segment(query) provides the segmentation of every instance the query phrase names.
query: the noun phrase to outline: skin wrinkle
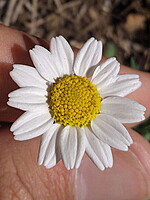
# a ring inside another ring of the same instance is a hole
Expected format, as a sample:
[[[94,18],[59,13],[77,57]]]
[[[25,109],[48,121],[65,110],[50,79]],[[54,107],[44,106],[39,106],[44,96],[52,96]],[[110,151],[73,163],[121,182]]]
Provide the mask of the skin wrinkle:
[[[32,200],[34,199],[32,195],[29,191],[28,189],[22,181],[18,175],[19,174],[16,174],[18,178],[18,180],[16,180],[14,184],[13,182],[10,186],[10,188],[12,191],[13,192],[12,195],[13,198],[18,197],[18,199],[27,200]]]
[[[16,163],[13,157],[13,153],[11,154],[10,155],[9,148],[11,148],[10,141],[11,143],[11,137],[7,142],[7,147],[8,147],[5,152],[2,153],[7,156],[2,157],[6,159],[0,159],[0,167],[2,167],[2,170],[0,170],[1,174],[3,174],[4,175],[0,177],[0,181],[3,186],[3,184],[5,185],[6,184],[7,191],[8,192],[4,192],[3,189],[0,189],[0,196],[4,196],[2,199],[1,197],[0,199],[6,200],[3,198],[5,197],[5,195],[10,194],[6,199],[7,200],[11,199],[15,197],[17,197],[23,200],[25,199],[24,196],[27,196],[27,199],[30,200],[30,199],[33,200],[32,196],[29,192],[27,187],[26,186],[22,181],[18,173]],[[3,169],[3,164],[6,167],[4,168]],[[3,129],[4,128],[1,128],[1,132]],[[4,180],[7,180],[7,185],[6,182],[6,181]]]
[[[45,195],[47,199],[49,196],[49,191],[48,180],[49,180],[47,176],[47,172],[46,175],[46,177],[44,181],[42,177],[41,176],[41,174],[40,176],[38,172],[37,175],[39,179],[39,182],[40,180],[46,190]]]
[[[15,161],[14,154],[12,154],[11,157],[12,157],[12,161],[14,165],[14,167],[16,171],[16,177],[18,177],[20,183],[23,187],[25,191],[25,194],[28,194],[31,198],[31,200],[33,200],[33,198],[32,194],[27,186],[26,182],[24,182],[20,177],[22,176],[20,176],[18,168]],[[12,189],[14,186],[12,186],[13,184],[11,185]],[[25,197],[23,196],[22,196],[23,198]],[[17,192],[16,193],[17,195]]]
[[[42,174],[39,174],[37,170],[36,174],[36,178],[37,176],[38,181],[42,183],[46,190],[44,193],[48,195],[49,195],[49,191],[48,182],[50,180],[46,179],[44,181]],[[29,154],[32,159],[32,155],[34,154],[37,154],[37,153],[35,149],[33,150],[34,149],[29,149]],[[37,162],[36,159],[35,162]],[[32,177],[31,180],[32,182]],[[36,156],[37,159],[37,155]]]
[[[73,188],[74,180],[74,171],[67,171],[63,166],[62,162],[59,162],[57,166],[51,169],[47,169],[43,166],[37,166],[37,157],[39,145],[40,137],[30,141],[20,142],[15,141],[12,139],[13,135],[9,132],[9,128],[7,128],[7,132],[4,133],[5,128],[1,128],[0,143],[0,151],[2,156],[3,154],[3,159],[0,159],[0,175],[5,174],[3,178],[0,178],[0,197],[2,196],[4,198],[0,198],[0,200],[12,200],[12,196],[17,198],[17,197],[21,200],[51,200],[67,200],[65,199],[73,200],[75,199],[74,194],[74,186]],[[8,148],[4,148],[5,144]],[[11,176],[6,174],[12,174]],[[22,198],[26,196],[26,199]]]
[[[10,172],[6,173],[0,178],[1,185],[0,188],[0,199],[5,200],[11,200],[16,197],[18,197],[18,199],[23,200],[27,199],[28,200],[33,200],[33,198],[31,198],[31,197],[27,192],[24,186],[20,181],[16,175],[16,173]],[[6,182],[5,180],[7,180],[7,184]],[[4,182],[3,180],[4,178]]]
[[[57,170],[57,177],[54,173],[50,173],[51,170],[49,169],[48,168],[46,172],[48,179],[49,180],[51,181],[51,185],[53,190],[55,194],[55,196],[54,200],[61,199],[65,199],[63,200],[67,199],[71,200],[75,199],[74,195],[75,191],[74,193],[74,187],[72,187],[72,180],[74,180],[74,170],[68,172],[71,173],[69,174],[71,175],[66,177],[64,173],[60,172],[62,171],[62,167],[66,172],[66,170],[63,166],[61,161],[59,164],[58,162],[58,166],[56,170]],[[65,191],[64,189],[64,185],[66,185]],[[73,191],[71,192],[68,191]],[[69,193],[69,197],[68,195]]]
[[[32,172],[28,174],[27,172],[26,177],[23,178],[22,181],[24,185],[28,190],[29,195],[30,194],[36,189],[34,189],[37,184],[38,181],[38,185],[40,185],[39,189],[40,188],[43,188],[42,195],[39,191],[41,190],[36,190],[34,193],[33,199],[41,198],[41,200],[42,200],[42,199],[43,194],[45,199],[49,199],[49,196],[53,194],[51,193],[53,192],[49,193],[50,189],[47,185],[49,184],[48,182],[51,182],[51,185],[55,185],[56,188],[59,187],[58,184],[58,178],[56,176],[58,175],[55,175],[54,179],[52,178],[53,177],[49,177],[47,181],[49,181],[47,182],[45,182],[45,180],[42,175],[43,174],[39,175],[38,174],[37,170],[34,174]],[[18,175],[19,177],[23,177],[22,175],[22,171],[20,167],[18,167],[17,170],[18,171]],[[51,190],[53,189],[55,194],[57,194],[57,192],[55,192],[55,188],[51,188]],[[33,158],[28,156],[30,158],[27,158],[33,160]],[[29,168],[28,171],[30,171],[30,169],[28,165],[27,167]],[[31,152],[30,150],[29,148],[29,152]],[[32,175],[32,173],[33,174],[33,178]],[[42,166],[41,168],[43,168]],[[52,181],[54,180],[54,182]],[[44,181],[45,183],[44,185]],[[34,155],[34,152],[33,153]],[[30,153],[29,154],[30,156]],[[15,164],[15,161],[14,162]]]

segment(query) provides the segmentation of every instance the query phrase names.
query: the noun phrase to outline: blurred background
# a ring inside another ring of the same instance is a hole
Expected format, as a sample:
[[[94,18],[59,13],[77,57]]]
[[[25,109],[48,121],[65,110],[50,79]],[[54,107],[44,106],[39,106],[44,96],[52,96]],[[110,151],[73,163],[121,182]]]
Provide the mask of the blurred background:
[[[0,23],[1,23],[6,25],[39,37],[50,40],[51,37],[55,36],[62,35],[75,47],[80,48],[85,41],[92,36],[99,40],[102,40],[104,47],[104,55],[108,57],[116,56],[119,62],[135,69],[150,72],[150,51],[149,47],[150,19],[150,0],[71,0],[73,1],[65,0],[0,0]],[[150,118],[137,127],[134,128],[147,139],[150,141]]]

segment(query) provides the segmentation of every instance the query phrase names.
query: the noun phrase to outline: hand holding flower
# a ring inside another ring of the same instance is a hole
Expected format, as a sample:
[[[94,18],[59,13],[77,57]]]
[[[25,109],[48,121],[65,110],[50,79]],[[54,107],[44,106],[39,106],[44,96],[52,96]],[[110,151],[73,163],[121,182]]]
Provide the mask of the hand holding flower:
[[[135,143],[131,149],[140,161],[144,167],[140,168],[140,166],[134,156],[129,152],[118,152],[118,150],[114,151],[114,155],[115,159],[114,167],[108,171],[100,173],[97,169],[93,167],[88,159],[84,157],[83,164],[81,164],[81,169],[79,169],[78,182],[80,182],[80,173],[82,170],[82,174],[85,178],[88,192],[89,199],[95,198],[94,195],[100,196],[102,191],[103,190],[99,191],[98,188],[101,188],[105,187],[105,190],[108,186],[107,179],[113,188],[117,188],[121,184],[122,188],[134,186],[139,187],[136,183],[140,180],[140,190],[135,192],[133,191],[124,195],[128,195],[126,199],[138,199],[136,198],[142,199],[147,192],[147,182],[144,181],[142,173],[143,169],[148,172],[149,166],[146,162],[147,158],[145,153],[145,160],[142,153],[141,157],[139,150],[139,144],[141,148],[145,148],[141,151],[145,152],[149,152],[149,146],[145,140],[135,133],[132,136]],[[48,172],[42,167],[36,166],[36,162],[37,150],[39,141],[39,137],[33,141],[23,142],[21,144],[12,140],[12,137],[8,130],[8,129],[3,128],[1,137],[4,142],[1,144],[0,148],[2,148],[1,155],[3,162],[4,160],[3,156],[6,155],[5,150],[9,143],[9,147],[7,152],[9,157],[14,151],[12,165],[13,167],[13,162],[16,163],[17,171],[21,168],[29,175],[27,176],[33,176],[34,180],[36,180],[36,174],[43,173],[42,180],[46,174],[57,174],[57,176],[60,171],[60,175],[62,174],[65,179],[69,180],[68,177],[72,177],[73,171],[72,173],[68,172],[62,167],[61,163],[55,168]],[[18,37],[16,42],[20,45],[25,49],[24,54],[25,59],[21,63],[31,65],[28,55],[28,50],[31,49],[34,44],[39,42],[36,39],[32,38],[32,43],[28,41],[28,46],[30,43],[30,47],[27,48],[24,46],[27,42],[22,41],[23,35],[17,32],[7,28],[2,28],[6,35],[11,31],[12,35],[16,35]],[[5,55],[8,51],[6,59],[5,56],[2,56],[2,62],[6,63],[7,61],[6,68],[2,64],[3,73],[5,73],[11,63],[19,63],[19,57],[16,57],[16,61],[13,57],[13,62],[11,60],[12,55],[9,51],[14,44],[10,37],[7,43],[7,40],[3,47]],[[141,97],[140,93],[149,88],[147,83],[146,87],[139,89],[139,91],[134,93],[134,99],[141,101],[141,99],[145,100],[141,103],[147,107],[148,99]],[[16,118],[16,114],[12,115],[8,115],[8,109],[10,112],[10,107],[5,110],[5,115],[1,115],[1,120],[6,121],[14,121],[13,118]],[[119,191],[117,194],[107,190],[107,191],[103,193],[103,200],[107,196],[109,200],[109,195],[114,196],[115,199],[119,198]],[[89,186],[87,185],[97,184],[92,182],[95,178],[98,185],[98,187],[91,187],[92,189],[96,188],[94,192],[90,191]],[[148,75],[140,72],[135,72],[141,74],[141,78],[146,82]],[[10,80],[11,84],[6,90],[12,91],[14,89],[13,82]],[[26,180],[25,173],[19,172],[19,176],[21,179]],[[88,174],[88,170],[95,175],[90,177],[90,183],[87,175]],[[6,163],[6,160],[1,166],[5,167],[9,171],[9,167]],[[28,171],[26,170],[31,168],[32,165],[36,169],[34,172]],[[3,98],[3,104],[1,104],[6,106],[5,92]],[[30,157],[28,152],[32,152],[33,159],[28,159]],[[72,190],[69,186],[69,191],[67,195],[71,195]],[[126,183],[125,178],[128,174],[130,177]],[[6,80],[2,79],[1,87],[4,87],[3,83]],[[63,186],[64,190],[68,183],[65,182]],[[56,178],[59,184],[61,182],[59,178]],[[21,160],[26,164],[22,166]],[[36,194],[33,194],[33,195],[36,200]],[[134,131],[129,130],[130,134]],[[40,193],[41,197],[43,197],[41,191]],[[40,185],[39,181],[36,185]],[[51,194],[53,193],[50,188]],[[25,180],[25,184],[28,182]],[[71,183],[73,188],[73,182]],[[17,160],[20,159],[19,163]],[[6,179],[3,180],[5,183]],[[51,181],[49,184],[52,185]],[[132,71],[128,73],[133,73]],[[28,179],[29,183],[31,181]],[[46,183],[48,182],[44,179]],[[114,184],[112,183],[116,180]],[[30,190],[28,186],[26,187]],[[149,109],[146,111],[149,112]],[[4,111],[1,109],[3,113]],[[25,157],[23,158],[23,154]],[[130,164],[127,163],[130,162]],[[28,192],[25,193],[28,194]]]

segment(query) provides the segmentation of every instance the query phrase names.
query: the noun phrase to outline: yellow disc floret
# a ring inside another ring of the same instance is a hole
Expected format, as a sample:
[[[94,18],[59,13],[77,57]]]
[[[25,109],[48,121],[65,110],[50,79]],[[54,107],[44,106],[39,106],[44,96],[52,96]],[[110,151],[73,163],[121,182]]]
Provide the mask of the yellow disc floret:
[[[48,100],[50,112],[56,122],[61,124],[65,126],[69,125],[71,126],[80,127],[88,125],[97,115],[100,111],[101,98],[95,85],[87,79],[87,78],[74,75],[69,75],[62,78],[59,78],[49,89],[49,93]]]

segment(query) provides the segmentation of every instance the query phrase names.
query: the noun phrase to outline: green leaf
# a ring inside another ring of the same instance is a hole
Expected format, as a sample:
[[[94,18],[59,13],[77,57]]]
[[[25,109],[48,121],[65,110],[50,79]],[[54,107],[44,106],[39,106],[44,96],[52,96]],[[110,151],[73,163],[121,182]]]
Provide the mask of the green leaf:
[[[147,139],[150,143],[150,118],[148,118],[148,119],[144,121],[144,122],[137,126],[133,128],[133,129],[139,133],[144,137],[146,138],[144,139]]]
[[[138,70],[140,69],[140,67],[136,62],[133,56],[132,58],[131,56],[130,63],[131,68]]]
[[[104,55],[109,58],[115,56],[116,56],[116,45],[115,47],[114,43],[110,42],[107,42],[106,47],[106,49]]]

